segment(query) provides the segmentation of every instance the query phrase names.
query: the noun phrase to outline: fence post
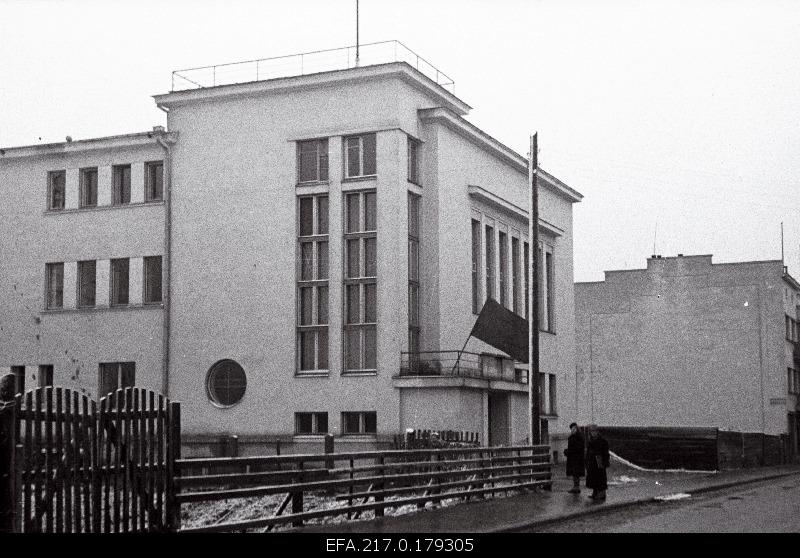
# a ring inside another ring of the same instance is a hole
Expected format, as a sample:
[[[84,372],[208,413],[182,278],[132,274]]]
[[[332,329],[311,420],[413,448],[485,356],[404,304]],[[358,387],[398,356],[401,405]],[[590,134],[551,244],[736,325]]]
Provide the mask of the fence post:
[[[381,475],[382,479],[380,483],[376,486],[376,490],[380,492],[384,490],[385,486],[383,481],[383,477],[385,477],[385,468],[382,466],[386,464],[385,463],[384,455],[382,452],[379,458],[379,465],[381,465]],[[375,509],[375,517],[384,517],[384,506]],[[375,497],[376,502],[383,503],[385,495],[381,494]]]
[[[175,462],[181,458],[181,422],[180,403],[176,402],[169,402],[169,422],[168,427],[169,431],[167,459],[166,500],[167,530],[175,532],[179,530],[181,521],[180,504],[176,500],[176,485],[175,480],[178,470]]]
[[[334,437],[330,434],[326,434],[324,438],[324,453],[327,455],[334,453]],[[334,458],[325,458],[325,468],[329,470],[334,469]]]
[[[15,521],[17,513],[18,501],[15,483],[16,478],[15,469],[15,458],[16,442],[15,438],[16,418],[16,405],[14,398],[16,379],[14,375],[8,373],[0,381],[0,533],[9,533],[14,531]]]
[[[302,488],[292,493],[292,514],[303,513],[303,499],[304,493]],[[300,460],[297,482],[298,483],[302,484],[304,480],[303,469],[303,462]],[[296,527],[301,527],[303,524],[303,520],[293,520],[292,525]]]

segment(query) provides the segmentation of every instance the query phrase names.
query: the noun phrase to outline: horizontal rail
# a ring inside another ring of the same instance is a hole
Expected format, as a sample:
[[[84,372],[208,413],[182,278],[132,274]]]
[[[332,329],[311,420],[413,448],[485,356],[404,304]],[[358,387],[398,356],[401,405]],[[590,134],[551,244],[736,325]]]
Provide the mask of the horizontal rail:
[[[354,512],[401,507],[405,505],[439,501],[467,496],[508,491],[514,491],[529,487],[549,485],[552,481],[548,480],[534,481],[499,487],[491,487],[459,492],[393,500],[389,500],[376,503],[358,504],[346,507],[299,513],[239,522],[231,522],[193,528],[181,529],[181,532],[193,533],[224,531],[240,531],[284,523],[301,521],[331,516],[342,515]]]
[[[535,455],[540,454],[549,455],[549,445],[537,445],[535,446],[513,446],[473,447],[434,449],[417,449],[355,452],[320,454],[298,454],[292,455],[270,456],[228,457],[210,458],[191,458],[175,460],[176,466],[180,469],[191,467],[207,467],[233,465],[260,465],[311,462],[322,462],[339,460],[402,457],[412,455],[420,456],[425,455],[492,454],[501,454],[516,451],[530,452]]]
[[[387,475],[346,479],[305,482],[285,485],[277,485],[198,492],[182,492],[176,495],[176,500],[181,503],[188,502],[223,500],[252,497],[303,491],[322,490],[378,483],[391,483],[395,481],[410,481],[417,480],[426,481],[438,478],[459,477],[472,474],[487,474],[508,470],[534,468],[537,464],[515,464],[505,466],[450,470],[444,471],[431,471],[393,475]]]

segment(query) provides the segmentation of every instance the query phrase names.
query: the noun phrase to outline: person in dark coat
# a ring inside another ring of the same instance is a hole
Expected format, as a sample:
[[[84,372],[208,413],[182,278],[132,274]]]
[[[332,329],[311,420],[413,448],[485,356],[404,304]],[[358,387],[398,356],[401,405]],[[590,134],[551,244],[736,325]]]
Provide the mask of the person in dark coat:
[[[607,484],[607,474],[606,470],[609,466],[609,454],[608,443],[600,434],[596,425],[589,425],[589,439],[587,444],[586,461],[586,486],[593,490],[591,497],[596,500],[604,500],[606,496]]]
[[[569,493],[580,494],[580,485],[581,479],[585,474],[584,454],[585,450],[584,439],[576,422],[569,425],[571,433],[568,439],[568,446],[564,453],[566,457],[566,475],[573,478],[573,488],[569,490]]]

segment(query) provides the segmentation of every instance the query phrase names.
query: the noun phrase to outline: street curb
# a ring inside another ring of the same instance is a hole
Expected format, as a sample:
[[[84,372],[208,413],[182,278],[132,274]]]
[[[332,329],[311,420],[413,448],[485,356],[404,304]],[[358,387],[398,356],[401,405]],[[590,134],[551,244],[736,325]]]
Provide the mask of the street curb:
[[[544,526],[565,520],[569,520],[605,511],[611,511],[653,502],[654,496],[615,503],[582,510],[550,518],[539,520],[530,520],[493,529],[487,530],[486,533],[507,533],[538,526]],[[691,495],[719,490],[723,490],[728,488],[800,474],[800,470],[796,470],[772,475],[706,486],[683,492]]]

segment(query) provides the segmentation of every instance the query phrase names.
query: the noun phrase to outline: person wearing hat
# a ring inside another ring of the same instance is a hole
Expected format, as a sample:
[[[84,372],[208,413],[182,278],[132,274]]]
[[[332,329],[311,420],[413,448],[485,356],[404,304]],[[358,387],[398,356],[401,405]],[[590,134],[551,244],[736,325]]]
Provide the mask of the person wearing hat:
[[[586,463],[586,486],[593,490],[591,498],[597,500],[604,500],[606,496],[607,484],[607,474],[606,470],[609,466],[609,452],[608,443],[601,435],[597,426],[593,424],[588,427],[589,437],[587,444]]]
[[[580,485],[581,479],[585,474],[584,454],[585,450],[584,443],[584,439],[577,424],[573,422],[570,426],[571,433],[568,439],[568,445],[564,453],[566,457],[566,475],[573,478],[573,488],[569,490],[569,493],[576,494],[580,493]]]

